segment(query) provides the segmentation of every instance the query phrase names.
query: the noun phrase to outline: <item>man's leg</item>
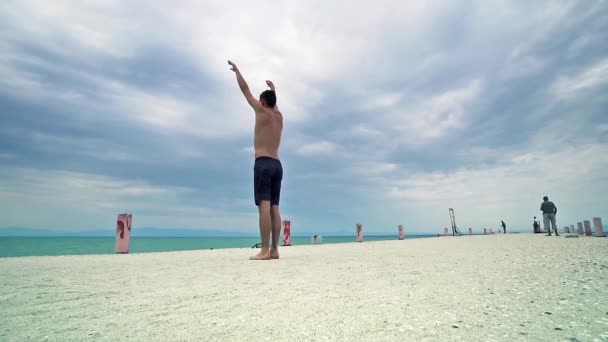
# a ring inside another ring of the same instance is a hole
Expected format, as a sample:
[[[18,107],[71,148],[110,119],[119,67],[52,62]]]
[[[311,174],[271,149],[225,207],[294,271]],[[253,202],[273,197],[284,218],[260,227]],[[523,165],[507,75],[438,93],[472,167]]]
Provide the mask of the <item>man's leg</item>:
[[[551,236],[551,229],[549,217],[549,214],[543,214],[544,227],[548,232],[548,236]]]
[[[554,230],[556,236],[559,236],[558,231],[558,227],[557,229],[555,214],[550,214],[550,220]]]
[[[263,200],[259,202],[258,211],[259,209],[259,220],[261,243],[262,243],[261,250],[258,254],[250,257],[251,260],[270,260],[270,249],[269,243],[271,227],[270,202],[271,201]]]
[[[271,215],[272,229],[272,240],[270,252],[272,259],[279,259],[278,247],[280,236],[280,232],[282,223],[279,209],[279,205],[272,205],[270,215]]]
[[[275,167],[272,179],[271,188],[271,206],[270,213],[271,211],[272,231],[272,241],[270,253],[272,259],[279,259],[278,245],[280,237],[280,232],[282,224],[279,208],[280,197],[281,189],[281,184],[283,176],[283,170],[280,161],[276,160],[274,163],[274,167]]]

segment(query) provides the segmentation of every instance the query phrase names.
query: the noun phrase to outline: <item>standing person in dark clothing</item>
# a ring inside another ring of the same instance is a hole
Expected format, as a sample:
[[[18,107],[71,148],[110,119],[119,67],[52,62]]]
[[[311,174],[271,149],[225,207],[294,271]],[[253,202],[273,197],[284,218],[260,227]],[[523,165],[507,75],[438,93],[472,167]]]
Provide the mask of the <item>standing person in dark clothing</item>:
[[[551,223],[556,236],[559,236],[556,223],[556,219],[555,217],[557,212],[557,208],[553,202],[549,201],[547,196],[544,196],[540,209],[543,213],[544,227],[548,232],[547,236],[551,236],[551,227],[549,224]]]
[[[534,221],[533,225],[534,233],[540,233],[540,225],[536,218],[537,217],[534,217]]]
[[[503,229],[504,234],[506,234],[506,226],[505,222],[501,220],[501,225]]]

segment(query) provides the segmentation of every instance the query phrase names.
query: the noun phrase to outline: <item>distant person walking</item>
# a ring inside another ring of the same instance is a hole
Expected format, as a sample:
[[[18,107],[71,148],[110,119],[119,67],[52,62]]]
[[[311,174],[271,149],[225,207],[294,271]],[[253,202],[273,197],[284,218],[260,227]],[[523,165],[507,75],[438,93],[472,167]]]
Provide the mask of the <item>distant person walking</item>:
[[[557,212],[557,208],[553,202],[549,201],[547,196],[544,196],[540,209],[543,213],[543,218],[545,230],[549,231],[548,232],[547,236],[552,236],[550,223],[552,226],[556,236],[559,236],[556,223],[556,219],[555,217]]]
[[[501,226],[503,230],[504,234],[506,234],[506,226],[505,222],[501,220]]]

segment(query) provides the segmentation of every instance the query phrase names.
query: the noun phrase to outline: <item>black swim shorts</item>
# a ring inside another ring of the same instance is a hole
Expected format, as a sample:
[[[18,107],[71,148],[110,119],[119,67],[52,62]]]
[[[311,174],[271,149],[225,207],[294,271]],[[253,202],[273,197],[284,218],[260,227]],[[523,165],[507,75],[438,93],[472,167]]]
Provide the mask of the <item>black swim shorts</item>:
[[[270,201],[272,205],[279,205],[281,185],[283,175],[283,171],[281,163],[279,160],[269,157],[259,157],[255,159],[254,170],[254,194],[256,207],[263,200]]]

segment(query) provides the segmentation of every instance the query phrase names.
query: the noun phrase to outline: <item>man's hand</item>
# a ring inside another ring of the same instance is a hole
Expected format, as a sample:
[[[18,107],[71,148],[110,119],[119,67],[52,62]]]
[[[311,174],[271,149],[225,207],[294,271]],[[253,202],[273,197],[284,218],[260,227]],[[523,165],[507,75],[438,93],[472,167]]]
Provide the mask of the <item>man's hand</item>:
[[[231,70],[234,72],[238,72],[238,67],[235,65],[237,64],[235,64],[229,60],[228,63],[231,67]]]
[[[245,97],[250,106],[256,110],[262,106],[260,102],[252,96],[251,92],[247,84],[235,63],[234,63],[229,60],[228,63],[231,67],[231,71],[235,72],[237,81],[240,89]]]
[[[275,91],[275,87],[272,81],[268,80],[266,80],[266,83],[272,91]]]

